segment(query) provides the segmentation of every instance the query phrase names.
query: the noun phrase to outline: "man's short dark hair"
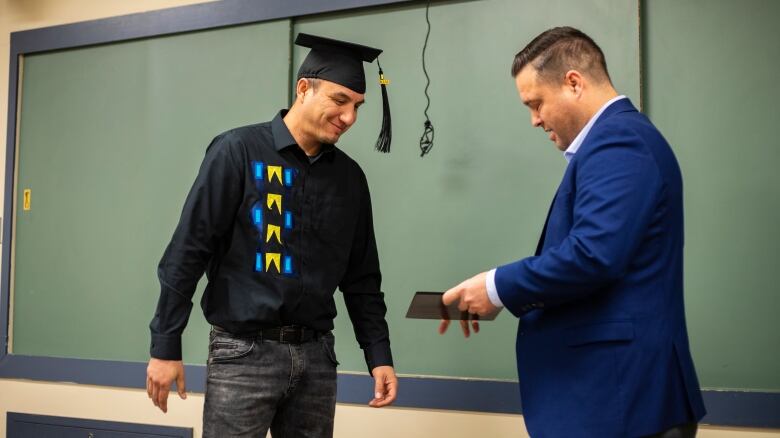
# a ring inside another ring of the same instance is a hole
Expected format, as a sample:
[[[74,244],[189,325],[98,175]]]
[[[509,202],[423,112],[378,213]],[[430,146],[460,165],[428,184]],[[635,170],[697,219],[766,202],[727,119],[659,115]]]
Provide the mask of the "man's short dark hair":
[[[515,56],[512,68],[512,76],[516,77],[529,63],[535,70],[541,79],[551,82],[560,82],[567,71],[576,70],[593,78],[599,82],[606,81],[611,82],[603,52],[597,44],[588,36],[579,30],[571,27],[558,27],[547,30],[535,38]]]

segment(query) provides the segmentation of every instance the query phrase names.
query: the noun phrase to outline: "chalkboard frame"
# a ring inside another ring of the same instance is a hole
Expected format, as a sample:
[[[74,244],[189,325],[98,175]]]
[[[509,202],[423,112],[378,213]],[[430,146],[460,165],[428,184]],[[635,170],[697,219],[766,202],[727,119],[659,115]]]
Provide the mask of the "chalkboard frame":
[[[95,45],[281,19],[400,3],[409,3],[414,0],[332,0],[325,2],[314,0],[266,0],[261,4],[253,0],[235,0],[199,4],[11,33],[8,99],[5,193],[5,217],[14,217],[14,196],[19,70],[21,56],[36,53]],[[4,220],[3,225],[2,272],[0,278],[0,378],[9,378],[133,388],[144,388],[146,363],[15,355],[8,352],[10,286],[13,220]],[[486,380],[401,376],[402,389],[395,406],[405,407],[517,414],[522,414],[517,382]],[[707,424],[749,427],[780,428],[780,419],[775,415],[780,409],[780,393],[769,392],[704,390],[705,403],[709,411],[703,422]],[[366,389],[372,386],[371,377],[350,373],[339,373],[339,403],[365,404],[368,399]],[[205,391],[205,365],[187,365],[187,371],[190,391],[201,392]]]

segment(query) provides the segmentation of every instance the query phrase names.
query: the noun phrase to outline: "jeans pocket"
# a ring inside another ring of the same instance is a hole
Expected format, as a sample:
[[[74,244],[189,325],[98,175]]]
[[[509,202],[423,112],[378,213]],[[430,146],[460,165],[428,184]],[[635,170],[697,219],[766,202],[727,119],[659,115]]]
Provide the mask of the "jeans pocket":
[[[328,358],[335,366],[339,365],[336,355],[335,350],[335,338],[331,333],[322,337],[322,341],[321,344],[325,353]]]
[[[221,332],[213,333],[209,347],[209,362],[225,362],[245,357],[251,353],[255,344],[254,338],[243,338],[237,337]]]

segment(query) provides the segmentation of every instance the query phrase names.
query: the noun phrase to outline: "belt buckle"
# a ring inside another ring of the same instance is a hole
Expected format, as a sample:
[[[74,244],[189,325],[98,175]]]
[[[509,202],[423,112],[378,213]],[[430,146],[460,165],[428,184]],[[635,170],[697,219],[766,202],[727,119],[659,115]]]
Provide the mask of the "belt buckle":
[[[285,326],[280,328],[280,332],[279,343],[300,344],[302,336],[300,330],[296,327],[291,327]]]

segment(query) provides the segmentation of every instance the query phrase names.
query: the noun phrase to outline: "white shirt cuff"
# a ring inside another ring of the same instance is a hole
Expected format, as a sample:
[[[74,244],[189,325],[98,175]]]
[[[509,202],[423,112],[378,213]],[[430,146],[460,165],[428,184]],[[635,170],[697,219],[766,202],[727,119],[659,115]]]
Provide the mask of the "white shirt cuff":
[[[493,270],[488,271],[486,277],[486,287],[488,296],[492,304],[497,307],[504,307],[502,302],[499,297],[495,283],[495,277],[496,269],[491,269]]]

